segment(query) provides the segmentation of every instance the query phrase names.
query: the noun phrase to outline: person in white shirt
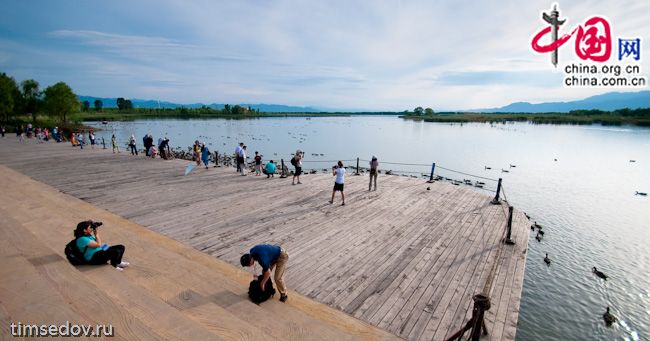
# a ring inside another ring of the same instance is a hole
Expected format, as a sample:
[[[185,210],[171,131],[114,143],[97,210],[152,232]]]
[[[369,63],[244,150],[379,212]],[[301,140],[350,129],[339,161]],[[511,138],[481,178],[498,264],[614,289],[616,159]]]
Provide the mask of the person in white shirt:
[[[242,176],[246,176],[246,150],[247,146],[244,145],[240,150],[240,155],[239,153],[241,163],[240,168],[240,172]]]
[[[345,204],[344,187],[344,179],[346,171],[343,165],[342,161],[338,161],[338,165],[333,168],[333,176],[336,176],[335,182],[330,203],[331,205],[333,202],[336,191],[340,191],[342,196],[342,206],[346,205]]]

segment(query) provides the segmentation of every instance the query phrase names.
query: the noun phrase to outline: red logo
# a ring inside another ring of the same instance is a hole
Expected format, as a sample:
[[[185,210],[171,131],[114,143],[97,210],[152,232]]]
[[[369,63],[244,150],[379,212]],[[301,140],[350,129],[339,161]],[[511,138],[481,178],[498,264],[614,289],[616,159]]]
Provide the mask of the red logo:
[[[540,30],[532,39],[531,46],[534,51],[541,53],[552,53],[551,61],[554,66],[557,66],[558,60],[558,49],[567,42],[575,33],[575,52],[577,56],[583,60],[591,60],[597,62],[604,62],[610,59],[612,48],[612,42],[610,24],[605,18],[597,16],[591,17],[582,24],[574,28],[569,34],[565,34],[558,38],[559,28],[566,20],[559,20],[559,11],[556,4],[550,14],[542,13],[542,19],[549,25]],[[539,40],[551,33],[551,42],[546,45],[540,45]]]

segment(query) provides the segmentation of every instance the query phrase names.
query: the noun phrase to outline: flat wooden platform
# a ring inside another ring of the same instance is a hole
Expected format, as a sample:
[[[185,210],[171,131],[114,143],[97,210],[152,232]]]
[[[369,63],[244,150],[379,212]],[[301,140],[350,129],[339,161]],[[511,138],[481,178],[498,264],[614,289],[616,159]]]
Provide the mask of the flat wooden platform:
[[[231,168],[196,169],[187,176],[183,175],[187,161],[171,161],[155,160],[107,151],[72,148],[69,144],[36,144],[33,140],[21,145],[13,137],[0,141],[0,163],[69,194],[181,242],[238,267],[239,256],[257,243],[276,243],[288,250],[290,258],[285,280],[289,288],[406,339],[426,339],[441,340],[457,331],[471,316],[472,296],[484,291],[489,277],[492,307],[486,314],[486,322],[491,340],[514,340],[524,271],[529,225],[523,213],[515,210],[513,225],[514,247],[501,244],[506,222],[505,205],[489,205],[490,195],[470,188],[443,183],[428,184],[421,180],[396,176],[380,176],[378,191],[367,192],[367,176],[346,176],[346,206],[340,206],[340,195],[336,197],[334,206],[328,203],[333,184],[333,176],[322,174],[302,176],[302,185],[291,186],[291,179],[240,176]]]

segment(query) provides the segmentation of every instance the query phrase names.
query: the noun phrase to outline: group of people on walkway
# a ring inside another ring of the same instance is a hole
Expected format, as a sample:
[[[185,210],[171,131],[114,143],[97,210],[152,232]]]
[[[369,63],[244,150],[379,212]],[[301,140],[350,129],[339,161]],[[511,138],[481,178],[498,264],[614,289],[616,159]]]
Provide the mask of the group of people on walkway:
[[[24,142],[26,138],[30,138],[35,137],[39,143],[48,142],[51,138],[57,142],[61,142],[62,137],[57,126],[50,130],[50,129],[46,127],[38,127],[34,128],[31,123],[26,125],[16,126],[14,130],[17,138],[19,142]],[[1,125],[0,130],[2,137],[5,137],[6,131],[6,127]]]

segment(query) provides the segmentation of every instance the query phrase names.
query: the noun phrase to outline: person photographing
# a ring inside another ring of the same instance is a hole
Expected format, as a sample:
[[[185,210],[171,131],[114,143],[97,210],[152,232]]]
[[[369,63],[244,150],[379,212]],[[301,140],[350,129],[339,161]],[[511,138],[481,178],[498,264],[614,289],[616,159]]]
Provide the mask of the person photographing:
[[[80,222],[75,230],[76,245],[86,262],[91,265],[102,265],[108,262],[119,271],[121,271],[130,264],[122,260],[126,248],[122,245],[114,245],[109,247],[107,244],[103,244],[100,235],[100,227],[104,224],[101,222],[95,222],[90,220]]]

